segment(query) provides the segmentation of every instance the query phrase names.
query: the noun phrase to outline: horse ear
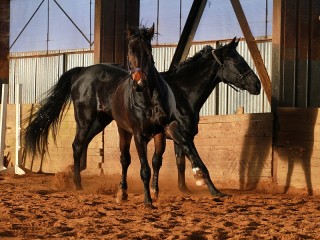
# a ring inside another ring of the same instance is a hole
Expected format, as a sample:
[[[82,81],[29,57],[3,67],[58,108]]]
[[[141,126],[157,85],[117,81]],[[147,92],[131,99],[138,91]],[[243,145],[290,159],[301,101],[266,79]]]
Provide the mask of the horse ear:
[[[150,27],[147,31],[147,36],[146,36],[148,40],[152,41],[151,40],[153,39],[154,35],[154,22],[152,26],[153,27]]]
[[[135,32],[135,28],[133,27],[128,26],[127,29],[127,33],[128,37],[132,36]]]
[[[233,38],[233,39],[229,44],[230,47],[235,48],[237,47],[238,43],[238,41],[236,41],[236,37]]]

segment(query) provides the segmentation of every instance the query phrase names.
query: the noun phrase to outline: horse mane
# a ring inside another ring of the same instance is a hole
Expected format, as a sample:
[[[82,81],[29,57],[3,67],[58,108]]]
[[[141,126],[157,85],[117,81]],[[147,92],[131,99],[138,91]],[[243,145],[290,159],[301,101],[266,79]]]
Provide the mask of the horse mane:
[[[146,39],[146,37],[148,34],[148,32],[150,28],[145,27],[147,26],[141,25],[138,27],[130,27],[130,34],[131,34],[130,38],[137,38]],[[154,37],[153,35],[152,40]]]
[[[186,66],[188,66],[199,61],[199,59],[208,57],[211,53],[213,49],[210,45],[206,45],[198,52],[193,56],[188,58],[172,68],[172,69],[165,72],[163,72],[163,77],[167,80],[172,79],[172,78],[178,71]]]

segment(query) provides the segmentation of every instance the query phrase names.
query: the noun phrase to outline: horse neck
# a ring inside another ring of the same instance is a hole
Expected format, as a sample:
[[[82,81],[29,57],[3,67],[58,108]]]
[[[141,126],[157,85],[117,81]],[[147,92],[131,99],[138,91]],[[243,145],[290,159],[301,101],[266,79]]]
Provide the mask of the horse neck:
[[[164,79],[162,78],[157,69],[156,69],[154,65],[151,65],[148,73],[149,83],[149,89],[152,93],[155,90],[159,92],[161,94],[163,90],[163,86],[165,83]]]
[[[190,64],[190,66],[184,66],[180,71],[175,81],[177,83],[173,86],[175,94],[180,94],[182,95],[187,94],[185,99],[188,103],[193,112],[199,112],[203,105],[214,89],[220,81],[219,77],[217,75],[219,68],[218,66],[213,68],[214,61],[212,56],[202,57],[203,59],[194,63]]]

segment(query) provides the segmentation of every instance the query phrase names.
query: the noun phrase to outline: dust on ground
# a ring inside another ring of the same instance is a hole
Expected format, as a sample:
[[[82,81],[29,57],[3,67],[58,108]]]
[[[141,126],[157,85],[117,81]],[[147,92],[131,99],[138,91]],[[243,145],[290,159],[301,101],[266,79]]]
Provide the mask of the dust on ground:
[[[160,195],[158,200],[153,203],[156,208],[152,210],[144,207],[142,183],[140,179],[128,179],[129,189],[129,197],[127,202],[116,203],[117,186],[120,180],[120,176],[86,176],[82,178],[84,190],[80,191],[75,191],[72,182],[72,174],[67,171],[56,175],[34,174],[27,174],[22,176],[12,175],[0,176],[0,239],[320,239],[320,201],[318,196],[310,196],[299,194],[276,194],[254,191],[241,191],[226,189],[221,189],[226,193],[232,194],[230,198],[216,198],[209,195],[206,187],[198,187],[193,183],[187,183],[193,193],[189,195],[181,194],[177,188],[176,180],[160,181]]]

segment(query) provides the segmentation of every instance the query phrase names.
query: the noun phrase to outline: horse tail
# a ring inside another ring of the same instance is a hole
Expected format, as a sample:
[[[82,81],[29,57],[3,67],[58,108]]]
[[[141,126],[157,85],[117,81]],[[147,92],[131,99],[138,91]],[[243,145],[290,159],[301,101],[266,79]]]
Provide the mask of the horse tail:
[[[75,67],[62,74],[58,81],[47,93],[48,96],[40,102],[40,107],[34,112],[31,111],[30,116],[23,120],[30,123],[28,125],[21,134],[24,140],[25,154],[34,154],[32,155],[42,154],[48,150],[48,136],[51,128],[52,130],[52,134],[55,144],[56,142],[56,137],[59,125],[60,125],[64,111],[69,108],[71,101],[71,85],[73,77],[77,75],[84,67]]]

